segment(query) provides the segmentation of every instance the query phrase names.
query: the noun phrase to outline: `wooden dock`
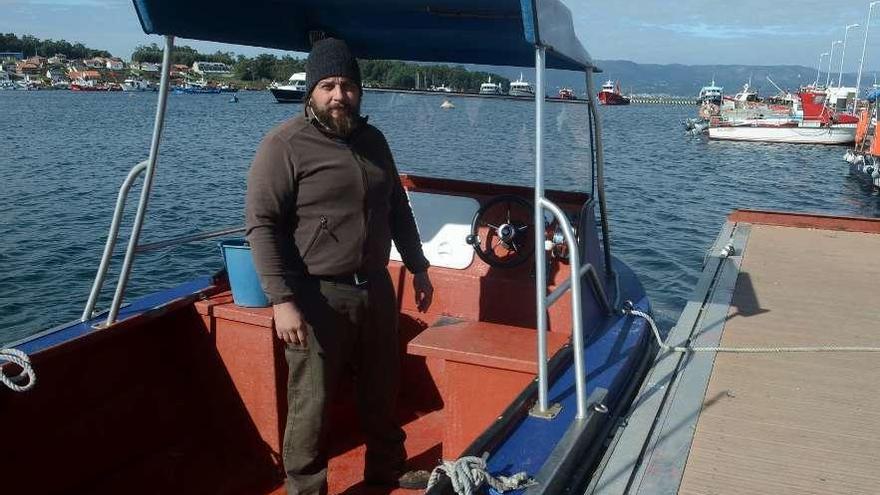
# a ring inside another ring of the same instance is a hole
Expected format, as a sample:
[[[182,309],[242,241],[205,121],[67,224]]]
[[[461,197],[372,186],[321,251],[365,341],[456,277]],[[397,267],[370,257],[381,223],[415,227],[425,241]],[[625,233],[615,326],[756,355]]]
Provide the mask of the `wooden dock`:
[[[725,353],[701,352],[688,354],[661,352],[633,407],[627,423],[620,428],[587,494],[701,495],[756,494],[880,494],[880,352]],[[675,345],[742,347],[851,346],[880,348],[880,220],[742,211],[733,213],[711,251],[702,276],[668,342]],[[727,245],[733,248],[731,257],[720,254]]]

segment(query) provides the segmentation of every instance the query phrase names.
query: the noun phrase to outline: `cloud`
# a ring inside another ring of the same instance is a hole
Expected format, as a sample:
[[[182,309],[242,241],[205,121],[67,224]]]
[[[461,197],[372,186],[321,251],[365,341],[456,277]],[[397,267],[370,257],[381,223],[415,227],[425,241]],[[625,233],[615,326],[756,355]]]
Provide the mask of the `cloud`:
[[[785,37],[792,38],[817,35],[817,29],[805,30],[799,30],[785,25],[770,25],[750,27],[701,23],[677,24],[661,24],[645,22],[638,22],[635,24],[642,28],[667,31],[686,36],[697,38],[721,40],[744,39],[749,39],[757,37]]]

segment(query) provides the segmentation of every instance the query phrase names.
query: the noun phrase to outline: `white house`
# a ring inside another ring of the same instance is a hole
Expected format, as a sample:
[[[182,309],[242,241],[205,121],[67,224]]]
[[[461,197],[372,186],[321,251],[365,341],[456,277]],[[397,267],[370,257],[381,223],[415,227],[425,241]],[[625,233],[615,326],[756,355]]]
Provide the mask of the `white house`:
[[[119,59],[114,58],[106,59],[106,68],[113,70],[122,70],[125,66],[123,61]]]
[[[63,65],[67,63],[68,61],[67,56],[63,54],[56,54],[48,59],[48,63],[51,65]]]
[[[83,62],[87,68],[92,69],[103,68],[106,66],[107,60],[103,58],[99,57],[83,60]]]
[[[154,63],[144,62],[139,65],[141,71],[146,72],[159,72],[160,66],[160,64]]]
[[[198,61],[193,64],[192,69],[195,72],[204,75],[210,74],[219,75],[227,75],[231,73],[231,69],[226,63],[212,62]]]
[[[66,80],[67,76],[64,70],[55,68],[47,69],[46,75],[51,81],[55,82],[59,80]]]

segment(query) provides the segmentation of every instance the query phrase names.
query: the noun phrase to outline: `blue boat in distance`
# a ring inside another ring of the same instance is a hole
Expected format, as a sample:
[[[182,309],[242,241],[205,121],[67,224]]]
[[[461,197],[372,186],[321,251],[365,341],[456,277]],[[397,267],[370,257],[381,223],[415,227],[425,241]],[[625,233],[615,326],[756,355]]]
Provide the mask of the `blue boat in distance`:
[[[559,0],[437,0],[432,2],[291,0],[213,3],[210,16],[202,0],[134,0],[134,6],[145,33],[165,36],[165,49],[155,126],[148,159],[134,166],[122,185],[106,248],[81,319],[15,343],[14,348],[30,356],[41,385],[18,393],[0,389],[3,419],[16,426],[7,438],[18,450],[4,462],[9,493],[283,493],[280,455],[287,408],[285,349],[274,333],[271,309],[235,306],[225,271],[122,304],[136,257],[185,242],[241,234],[243,227],[231,227],[142,245],[139,240],[158,161],[170,79],[171,55],[175,37],[307,52],[314,40],[330,36],[345,39],[358,58],[535,68],[535,182],[529,187],[402,175],[429,261],[436,292],[430,311],[420,314],[412,298],[412,278],[394,251],[388,268],[398,297],[403,381],[397,415],[406,432],[410,466],[431,469],[443,458],[497,477],[520,475],[521,493],[553,494],[579,491],[588,484],[611,436],[638,390],[656,351],[646,319],[632,317],[631,311],[651,313],[649,300],[634,270],[612,255],[604,179],[604,154],[593,77],[598,69],[574,32],[570,10]],[[543,131],[547,68],[581,72],[588,101],[581,115],[592,147],[584,150],[580,177],[561,190],[545,189],[544,170],[561,164],[545,163]],[[375,494],[362,480],[364,438],[358,427],[349,389],[357,383],[344,385],[334,401],[329,467],[330,493]],[[126,193],[142,173],[144,184],[113,299],[105,312],[96,309],[118,234]],[[452,478],[441,474],[427,492],[433,495],[454,493]],[[61,460],[48,478],[39,460],[48,452]],[[191,87],[180,92],[204,94],[206,88]]]

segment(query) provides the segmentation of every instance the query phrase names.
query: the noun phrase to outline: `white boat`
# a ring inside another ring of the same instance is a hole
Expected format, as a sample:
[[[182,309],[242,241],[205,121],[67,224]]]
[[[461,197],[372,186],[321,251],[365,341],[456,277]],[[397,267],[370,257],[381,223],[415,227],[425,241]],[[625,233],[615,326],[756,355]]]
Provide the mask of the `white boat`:
[[[792,123],[794,124],[774,125],[759,124],[747,125],[732,125],[710,126],[708,130],[710,139],[721,140],[784,143],[813,144],[842,144],[853,143],[855,139],[856,127],[852,124],[822,125],[810,122]]]
[[[306,92],[306,72],[299,72],[293,74],[284,85],[273,84],[269,89],[278,103],[289,103],[302,102]]]
[[[149,82],[141,79],[133,78],[125,79],[121,86],[123,91],[129,92],[138,91],[149,91],[153,89]]]
[[[492,83],[490,75],[488,82],[486,82],[481,84],[479,94],[484,95],[502,95],[503,91],[502,87],[500,83]]]
[[[759,100],[758,94],[757,90],[751,87],[751,79],[750,77],[749,82],[745,83],[741,92],[735,94],[733,100],[738,103],[758,102]]]
[[[511,96],[530,97],[534,97],[535,92],[533,86],[529,82],[524,80],[522,73],[521,72],[519,79],[510,83],[508,94]]]
[[[707,102],[712,103],[716,105],[720,105],[723,97],[723,87],[717,86],[713,77],[710,85],[702,87],[698,96],[698,102],[701,104]]]

